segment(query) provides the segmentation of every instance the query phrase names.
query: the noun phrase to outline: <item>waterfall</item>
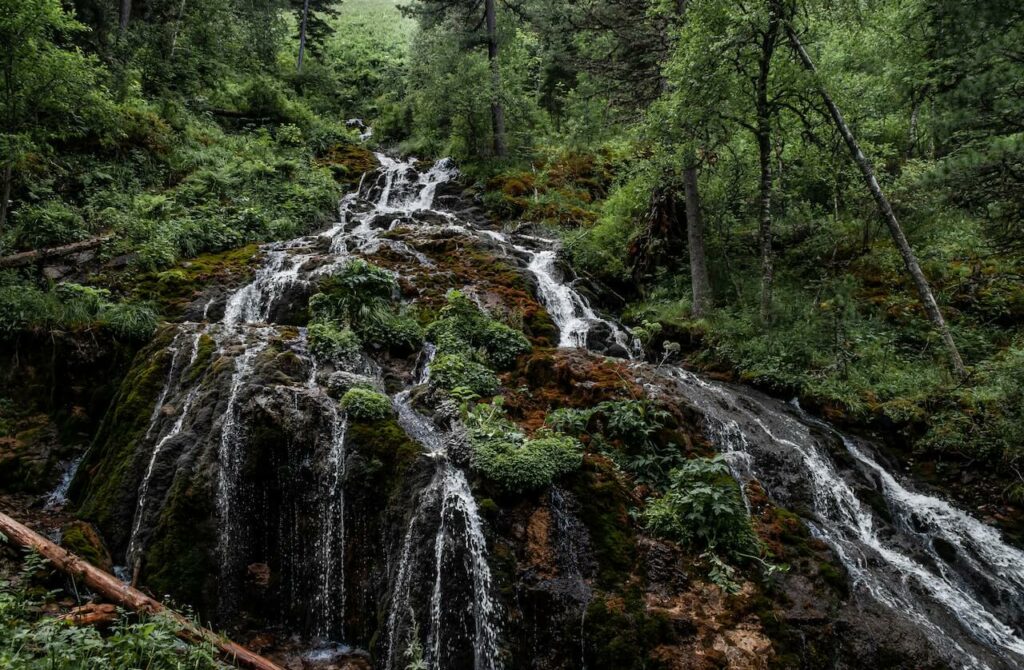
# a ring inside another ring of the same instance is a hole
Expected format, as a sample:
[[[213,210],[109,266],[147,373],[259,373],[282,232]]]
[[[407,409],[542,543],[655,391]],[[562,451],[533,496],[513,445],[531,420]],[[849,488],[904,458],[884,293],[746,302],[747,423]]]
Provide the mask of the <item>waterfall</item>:
[[[869,454],[867,446],[799,410],[739,388],[706,381],[684,370],[670,367],[664,374],[678,382],[683,394],[706,413],[709,437],[721,447],[741,482],[756,478],[779,503],[796,506],[809,505],[813,513],[806,519],[813,533],[830,546],[850,574],[855,592],[894,610],[924,631],[949,662],[965,668],[994,668],[1024,663],[1024,636],[1019,628],[1024,612],[1024,553],[1002,542],[998,532],[939,498],[909,489]],[[857,496],[860,486],[879,492],[894,520],[890,524]],[[831,454],[826,437],[838,443],[860,472],[842,471]]]
[[[181,407],[177,409],[177,418],[168,431],[157,440],[153,447],[139,490],[129,541],[127,553],[128,564],[132,569],[137,570],[141,559],[142,546],[140,535],[147,508],[149,490],[154,471],[160,456],[167,444],[182,432],[200,385],[196,383],[186,396]],[[150,438],[173,384],[179,391],[187,373],[191,370],[198,357],[201,333],[192,334],[188,364],[183,367],[178,366],[178,358],[182,351],[181,347],[172,345],[172,361],[165,384],[162,390],[151,418],[149,428],[145,435],[145,440]],[[181,331],[174,342],[188,333]]]
[[[475,670],[497,670],[501,667],[497,645],[499,632],[497,603],[493,599],[493,583],[487,559],[486,543],[478,508],[465,474],[447,459],[445,434],[411,405],[411,387],[395,395],[393,401],[402,429],[423,447],[425,454],[433,460],[436,469],[430,483],[420,492],[402,544],[387,620],[387,669],[393,670],[410,640],[401,638],[408,616],[415,616],[412,598],[413,579],[429,577],[433,585],[429,603],[429,619],[426,623],[428,667],[447,667],[443,661],[451,637],[458,635],[445,629],[446,618],[457,613],[444,611],[445,591],[450,581],[460,576],[455,560],[460,550],[468,553],[468,572],[472,593],[473,650]],[[421,529],[436,528],[433,537],[433,562],[427,575],[417,572],[415,542]],[[434,347],[427,343],[415,386],[429,383],[430,365],[435,353]]]
[[[317,615],[316,636],[326,640],[336,631],[343,637],[345,632],[341,625],[345,611],[345,588],[340,588],[340,602],[335,602],[333,595],[336,584],[344,584],[345,510],[343,481],[345,473],[345,441],[347,429],[347,420],[336,404],[328,399],[332,419],[329,451],[326,464],[327,478],[320,511],[320,534],[316,541],[316,556],[318,564],[319,588],[315,596]]]
[[[319,235],[263,246],[261,266],[250,281],[228,297],[221,324],[183,324],[169,348],[171,364],[141,442],[149,450],[132,521],[128,558],[137,565],[157,496],[150,492],[161,459],[199,411],[216,405],[220,420],[214,423],[216,501],[224,610],[233,605],[230,586],[239,582],[249,517],[261,511],[242,495],[248,436],[245,411],[263,389],[286,390],[291,410],[308,409],[317,420],[316,446],[305,453],[287,453],[288,465],[312,474],[308,491],[295,491],[288,511],[275,511],[279,544],[303,548],[307,565],[288,565],[288,588],[309,607],[311,635],[340,643],[345,638],[346,604],[354,601],[346,585],[346,446],[349,424],[317,377],[327,377],[308,350],[305,331],[274,323],[295,293],[354,257],[384,249],[429,268],[432,261],[408,244],[386,233],[397,225],[484,237],[536,280],[537,293],[559,330],[560,347],[587,348],[628,359],[639,357],[639,347],[623,326],[597,313],[571,273],[560,265],[557,240],[483,229],[444,207],[438,191],[458,173],[451,161],[439,161],[423,171],[414,159],[403,161],[379,154],[381,169],[363,178],[357,190],[340,200],[337,223]],[[979,668],[1024,666],[1024,554],[1003,542],[996,531],[939,498],[916,491],[891,473],[867,444],[840,434],[797,409],[750,391],[702,379],[677,367],[653,368],[634,362],[648,379],[658,378],[649,390],[693,403],[704,415],[706,435],[718,446],[739,481],[759,480],[776,503],[800,511],[814,534],[828,544],[851,576],[855,598],[888,607],[923,631],[953,666]],[[426,345],[411,385],[391,397],[400,427],[421,446],[419,489],[405,492],[410,502],[402,531],[388,542],[387,590],[380,627],[381,663],[389,670],[399,670],[412,632],[418,630],[428,666],[442,669],[468,664],[468,653],[476,670],[499,670],[501,614],[487,552],[485,529],[467,476],[449,457],[449,446],[457,437],[420,413],[413,404],[414,389],[429,382],[433,348]],[[559,578],[573,583],[572,597],[582,605],[581,624],[592,592],[587,580],[589,567],[577,561],[585,549],[565,492],[553,489],[550,501],[558,548]],[[213,339],[216,351],[204,374],[222,374],[230,382],[210,399],[197,395],[204,381],[191,373],[203,335]],[[301,377],[286,381],[265,378],[258,368],[284,342],[301,364]],[[862,500],[865,489],[881,496],[892,518],[885,518]],[[309,516],[301,532],[286,514]],[[172,423],[161,410],[170,401],[177,409]]]

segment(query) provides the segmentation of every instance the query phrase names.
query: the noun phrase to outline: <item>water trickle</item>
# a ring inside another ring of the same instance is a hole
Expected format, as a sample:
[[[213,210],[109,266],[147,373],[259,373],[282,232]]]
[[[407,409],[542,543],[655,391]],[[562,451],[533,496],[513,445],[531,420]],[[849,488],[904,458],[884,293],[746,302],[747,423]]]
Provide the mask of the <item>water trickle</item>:
[[[144,474],[140,485],[127,553],[128,564],[134,571],[138,569],[143,547],[140,536],[147,509],[148,497],[153,474],[161,454],[168,443],[180,434],[183,429],[200,386],[198,382],[187,394],[181,407],[177,409],[177,418],[169,430],[155,442]],[[189,359],[187,364],[181,367],[178,363],[179,357],[184,350],[180,346],[171,348],[173,352],[171,365],[165,385],[162,390],[152,416],[145,438],[149,439],[152,435],[169,393],[173,387],[179,392],[187,375],[198,358],[201,333],[190,334],[182,329],[175,340],[176,344],[181,337],[190,337]]]
[[[343,482],[345,473],[345,442],[348,420],[329,397],[325,401],[331,416],[330,446],[325,464],[326,476],[319,514],[319,536],[316,541],[316,552],[318,580],[318,589],[315,595],[316,618],[315,635],[322,639],[329,639],[334,633],[344,638],[345,588],[344,559],[345,539],[345,507]],[[340,593],[337,602],[334,596],[336,592]],[[341,589],[336,588],[338,584],[342,585]]]
[[[57,485],[48,495],[44,506],[44,510],[48,511],[63,507],[68,501],[68,494],[72,483],[84,458],[84,455],[79,455],[66,464],[60,480]]]
[[[436,468],[430,483],[418,494],[415,508],[403,540],[387,619],[387,669],[392,670],[410,642],[408,637],[415,629],[426,633],[426,660],[429,667],[450,667],[446,659],[453,639],[458,639],[459,626],[449,626],[450,619],[462,617],[462,613],[445,608],[446,592],[456,580],[468,578],[471,592],[472,645],[475,670],[497,670],[501,667],[497,644],[499,631],[497,604],[493,598],[493,583],[487,559],[486,543],[478,508],[465,474],[447,459],[446,439],[451,439],[411,405],[411,387],[393,397],[400,424],[407,434],[421,444],[426,455],[433,459]],[[433,584],[428,607],[429,618],[425,626],[414,624],[413,583],[429,579]],[[432,565],[417,565],[416,539],[433,527]],[[435,348],[427,343],[422,356],[415,386],[428,383]]]

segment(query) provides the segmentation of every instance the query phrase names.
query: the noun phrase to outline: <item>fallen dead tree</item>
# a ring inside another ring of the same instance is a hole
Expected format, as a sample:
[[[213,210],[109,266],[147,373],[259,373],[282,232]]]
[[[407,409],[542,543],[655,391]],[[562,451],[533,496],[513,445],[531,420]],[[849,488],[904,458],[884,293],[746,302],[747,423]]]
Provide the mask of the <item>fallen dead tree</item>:
[[[14,268],[27,266],[33,263],[54,258],[58,258],[97,248],[110,239],[110,236],[100,236],[61,246],[22,252],[4,257],[0,257],[0,269],[7,268]]]
[[[0,531],[14,545],[33,550],[45,558],[56,568],[87,585],[90,589],[120,606],[139,612],[152,614],[161,613],[172,618],[179,626],[178,637],[190,642],[207,642],[218,648],[225,660],[247,670],[283,670],[280,666],[267,659],[196,624],[185,617],[165,607],[160,603],[50,541],[0,511]]]

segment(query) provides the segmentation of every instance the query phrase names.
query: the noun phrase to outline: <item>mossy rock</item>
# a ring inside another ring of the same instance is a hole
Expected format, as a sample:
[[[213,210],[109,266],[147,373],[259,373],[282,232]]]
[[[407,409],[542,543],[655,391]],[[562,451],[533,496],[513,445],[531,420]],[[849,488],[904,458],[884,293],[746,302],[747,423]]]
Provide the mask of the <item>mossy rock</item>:
[[[113,562],[109,551],[95,527],[90,523],[83,521],[73,521],[63,527],[61,531],[61,545],[70,552],[87,561],[91,564],[107,572],[112,572]]]
[[[595,558],[598,564],[598,581],[604,588],[617,588],[628,580],[636,561],[636,536],[629,513],[630,506],[628,493],[610,470],[610,466],[605,467],[602,461],[588,458],[584,469],[572,477],[571,491],[580,503],[579,516],[589,533]]]
[[[177,602],[187,603],[202,614],[211,614],[216,606],[217,581],[219,573],[216,557],[218,538],[213,488],[209,483],[186,477],[178,477],[168,496],[168,500],[153,531],[151,543],[143,558],[143,581],[152,592],[159,595],[169,594]]]
[[[134,508],[135,484],[141,463],[137,452],[138,442],[148,427],[155,403],[165,382],[166,370],[172,355],[168,348],[176,330],[171,326],[158,333],[153,343],[138,354],[114,401],[112,409],[105,418],[88,457],[81,467],[71,490],[72,500],[81,502],[78,508],[80,516],[95,523],[116,548],[123,548],[127,541],[126,532]]]
[[[349,425],[346,440],[349,449],[358,459],[358,466],[349,470],[346,475],[350,480],[355,479],[366,489],[376,489],[384,493],[387,500],[401,490],[406,469],[422,455],[422,447],[410,438],[393,418],[375,421],[357,421]]]
[[[673,633],[670,623],[662,616],[649,614],[644,605],[640,589],[630,589],[622,596],[596,596],[587,607],[585,618],[586,625],[583,654],[588,668],[615,670],[642,669],[647,670],[661,666],[649,657],[652,650],[673,638]]]

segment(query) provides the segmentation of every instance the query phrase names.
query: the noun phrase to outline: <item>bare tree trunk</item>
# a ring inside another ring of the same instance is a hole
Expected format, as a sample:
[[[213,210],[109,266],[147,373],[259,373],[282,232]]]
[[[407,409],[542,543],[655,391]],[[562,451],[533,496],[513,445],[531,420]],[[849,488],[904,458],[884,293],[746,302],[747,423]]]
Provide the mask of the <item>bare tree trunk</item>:
[[[833,101],[824,85],[819,81],[819,92],[844,140],[883,216],[896,246],[915,285],[924,308],[944,343],[955,375],[961,379],[967,378],[968,374],[962,358],[932,292],[930,285],[921,268],[890,203],[881,189],[874,172],[872,164],[862,151],[839,109]],[[812,74],[817,74],[814,64],[792,27],[788,22],[785,28],[788,39],[803,65]]]
[[[172,39],[171,52],[170,50],[171,59],[173,59],[175,55],[178,36],[186,5],[186,0],[181,0],[173,32]]]
[[[501,76],[499,58],[499,49],[497,31],[496,0],[485,0],[487,38],[488,42],[488,55],[491,73],[491,109],[493,140],[493,150],[496,157],[504,159],[507,155],[507,148],[504,109],[501,100]]]
[[[0,257],[0,269],[24,267],[33,263],[53,258],[57,258],[96,248],[112,238],[109,234],[56,247],[52,247],[21,252],[8,256]]]
[[[119,28],[119,36],[123,37],[128,28],[132,9],[132,0],[121,0],[120,5]]]
[[[307,36],[307,29],[309,6],[309,0],[304,0],[302,16],[300,26],[300,40],[297,65],[297,71],[301,73],[303,67],[305,47]]]
[[[0,234],[5,230],[13,179],[13,166],[8,165],[3,169],[2,189],[0,189]]]
[[[757,120],[756,127],[756,137],[758,146],[760,174],[759,213],[759,240],[761,255],[761,287],[760,314],[762,322],[769,323],[772,317],[774,266],[773,250],[772,191],[773,182],[771,132],[771,115],[768,88],[771,64],[778,36],[778,19],[774,11],[769,18],[769,25],[762,38],[758,77],[755,84]]]
[[[685,168],[683,174],[684,182],[687,232],[693,300],[692,315],[698,318],[705,315],[710,304],[712,294],[710,281],[706,263],[706,255],[704,237],[704,222],[699,195],[698,172],[696,167]]]
[[[0,513],[0,530],[13,544],[36,552],[45,558],[57,569],[82,582],[92,590],[119,605],[136,611],[150,613],[164,612],[179,626],[178,637],[190,642],[202,641],[214,645],[228,662],[250,670],[283,670],[278,665],[233,642],[220,637],[211,631],[201,627],[179,614],[166,608],[160,603],[46,539],[5,514]]]

